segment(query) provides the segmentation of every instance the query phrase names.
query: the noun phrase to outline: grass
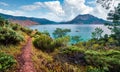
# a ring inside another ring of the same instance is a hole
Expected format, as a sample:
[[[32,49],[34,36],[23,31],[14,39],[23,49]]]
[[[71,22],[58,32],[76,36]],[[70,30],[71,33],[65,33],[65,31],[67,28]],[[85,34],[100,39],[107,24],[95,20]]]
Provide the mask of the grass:
[[[27,34],[23,33],[24,35],[25,41],[20,43],[20,44],[15,45],[11,45],[3,46],[5,45],[0,45],[0,52],[3,52],[13,56],[16,60],[17,63],[10,69],[5,71],[8,72],[17,72],[19,68],[20,67],[18,62],[17,61],[18,54],[19,56],[21,54],[21,50],[22,48],[26,43],[29,36]]]
[[[35,67],[36,71],[41,72],[48,72],[48,69],[43,65],[45,64],[42,64],[43,61],[48,62],[52,61],[53,60],[51,55],[50,57],[47,53],[45,53],[40,50],[39,50],[33,46],[32,49],[33,54],[32,52],[33,57],[32,55],[32,57],[33,63]]]
[[[0,45],[0,52],[3,52],[8,54],[14,56],[15,59],[17,59],[17,54],[18,56],[21,52],[20,50],[22,47],[22,45],[18,45],[16,46],[12,45],[5,47],[7,46],[4,46]],[[17,62],[11,69],[6,71],[7,72],[16,72],[18,70],[19,66],[18,62],[16,61]]]
[[[60,59],[55,59],[56,54],[58,54],[59,50],[56,49],[54,52],[50,53],[42,52],[40,49],[36,48],[33,46],[32,49],[32,53],[33,51],[32,56],[33,63],[37,72],[85,72],[86,71],[86,67],[84,66],[80,66],[74,65],[67,63],[63,63],[60,61],[58,60]]]

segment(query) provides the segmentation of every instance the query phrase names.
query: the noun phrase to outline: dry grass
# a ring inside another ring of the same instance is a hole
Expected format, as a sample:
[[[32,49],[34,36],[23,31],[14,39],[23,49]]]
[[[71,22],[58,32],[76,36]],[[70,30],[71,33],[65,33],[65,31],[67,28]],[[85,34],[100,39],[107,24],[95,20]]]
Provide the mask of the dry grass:
[[[19,64],[17,61],[18,54],[19,56],[21,54],[21,50],[24,45],[26,44],[27,40],[27,39],[29,36],[27,34],[23,33],[24,35],[25,41],[20,43],[21,44],[15,45],[7,45],[9,46],[0,45],[0,52],[3,52],[8,54],[14,57],[15,58],[17,63],[11,68],[5,72],[18,72]]]
[[[47,53],[43,52],[39,49],[38,49],[33,46],[32,49],[33,54],[32,52],[33,55],[32,58],[35,68],[37,72],[85,72],[85,69],[87,69],[83,66],[78,66],[66,63],[61,63],[61,61],[58,61],[60,60],[54,58],[54,56],[60,51],[56,49],[55,51],[51,53]]]

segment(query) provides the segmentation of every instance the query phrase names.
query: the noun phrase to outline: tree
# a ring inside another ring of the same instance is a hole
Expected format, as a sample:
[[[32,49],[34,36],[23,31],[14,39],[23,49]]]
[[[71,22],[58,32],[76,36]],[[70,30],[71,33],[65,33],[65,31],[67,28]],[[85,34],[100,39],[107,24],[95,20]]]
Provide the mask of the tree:
[[[53,33],[54,38],[58,38],[61,37],[66,36],[68,32],[72,32],[71,31],[70,29],[66,29],[56,28],[56,29]]]
[[[108,15],[107,19],[112,21],[112,24],[115,25],[116,25],[120,24],[120,2],[117,7],[114,8],[114,12],[112,9],[108,14]]]
[[[115,0],[97,0],[96,2],[100,4],[101,4],[102,7],[106,9],[110,9],[110,8],[113,4]]]
[[[110,11],[110,13],[108,13],[108,18],[107,19],[112,21],[112,24],[109,24],[109,28],[113,33],[111,36],[116,40],[118,41],[118,45],[120,45],[120,2],[117,7],[114,8],[114,11]]]
[[[49,32],[46,30],[41,33],[49,36],[50,36]]]
[[[72,42],[76,43],[80,41],[82,41],[81,36],[72,36]]]
[[[102,38],[102,36],[103,30],[100,28],[95,28],[95,30],[96,31],[92,32],[92,38],[94,39],[98,39]]]

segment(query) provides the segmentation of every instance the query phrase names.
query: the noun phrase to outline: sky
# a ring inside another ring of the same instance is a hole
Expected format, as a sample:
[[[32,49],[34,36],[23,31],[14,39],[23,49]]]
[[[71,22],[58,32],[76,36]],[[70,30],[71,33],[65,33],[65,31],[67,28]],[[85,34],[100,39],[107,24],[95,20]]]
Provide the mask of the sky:
[[[17,16],[35,17],[38,18],[45,18],[50,20],[59,22],[62,21],[67,21],[71,20],[77,16],[77,15],[84,14],[90,14],[99,18],[105,19],[106,21],[107,13],[110,11],[108,10],[107,10],[101,6],[102,5],[96,3],[96,0],[0,0],[0,13],[1,13]],[[112,5],[118,5],[116,4],[120,3],[120,0],[115,0]]]

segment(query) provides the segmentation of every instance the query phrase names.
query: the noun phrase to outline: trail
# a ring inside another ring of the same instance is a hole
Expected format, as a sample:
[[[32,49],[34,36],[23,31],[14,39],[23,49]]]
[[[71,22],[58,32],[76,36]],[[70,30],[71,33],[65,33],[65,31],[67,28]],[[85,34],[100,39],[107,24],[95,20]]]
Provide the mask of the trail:
[[[34,66],[32,62],[32,39],[30,38],[28,38],[27,44],[23,47],[21,51],[22,51],[21,55],[19,56],[18,57],[18,61],[20,65],[20,68],[18,72],[36,72]]]

